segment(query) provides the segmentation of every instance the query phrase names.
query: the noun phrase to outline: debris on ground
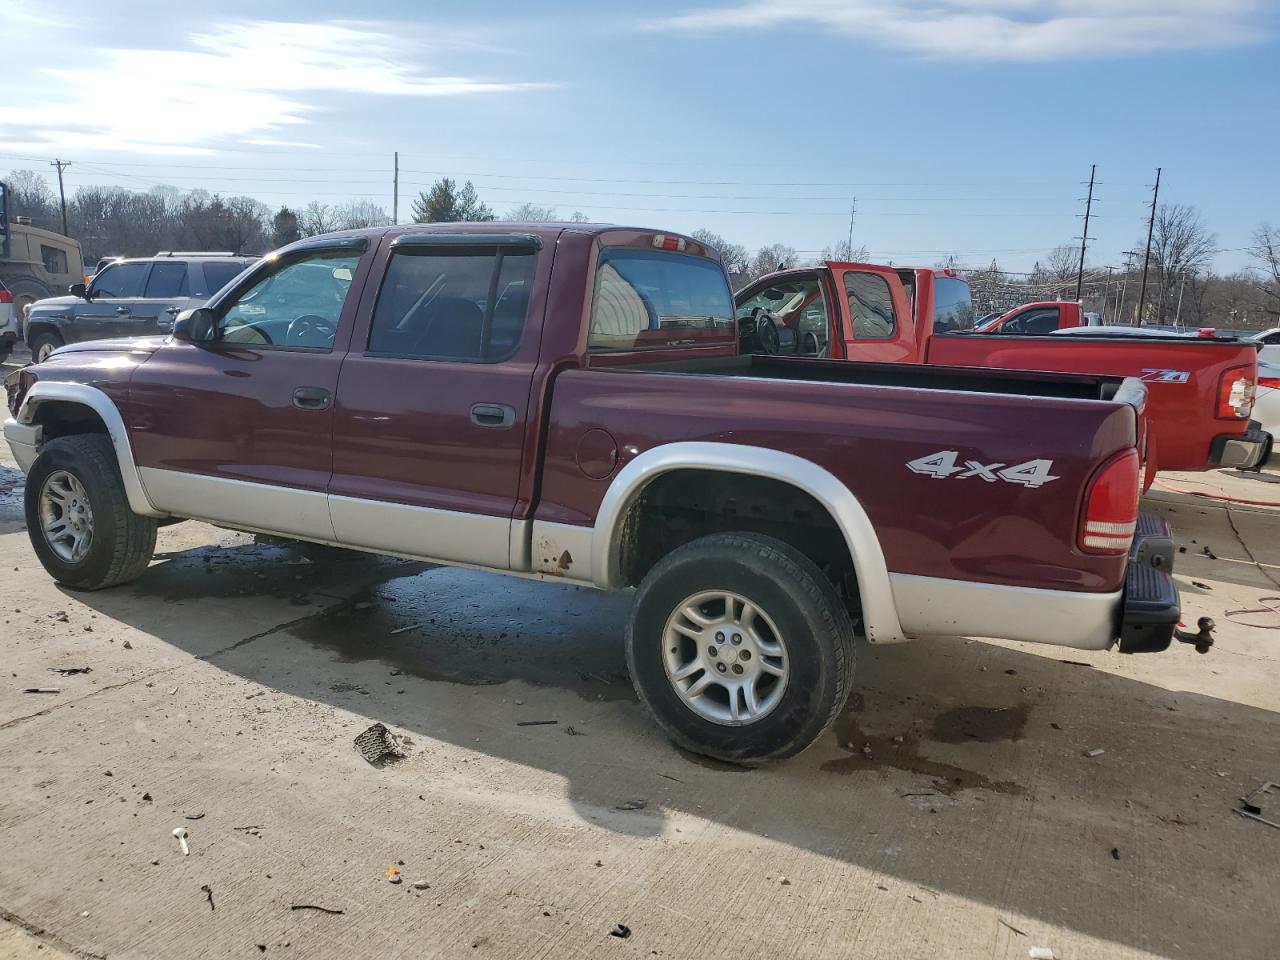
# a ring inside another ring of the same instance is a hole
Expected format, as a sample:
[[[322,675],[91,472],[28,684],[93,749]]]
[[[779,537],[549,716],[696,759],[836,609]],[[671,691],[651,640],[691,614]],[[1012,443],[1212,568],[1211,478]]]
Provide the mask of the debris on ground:
[[[393,884],[398,884],[402,882],[402,878],[400,870],[396,865],[391,865],[386,872],[386,879]]]
[[[1121,859],[1119,850],[1117,847],[1113,847],[1110,852],[1113,859],[1117,861]]]
[[[641,810],[647,808],[647,800],[641,799],[632,799],[616,806],[615,809],[628,811]]]
[[[190,850],[187,841],[188,833],[186,829],[182,827],[173,829],[172,834],[178,841],[181,851],[184,856],[189,856]]]
[[[75,675],[91,673],[93,668],[85,666],[86,667],[79,667],[49,668],[49,672],[57,673],[65,677]]]
[[[1241,800],[1241,806],[1236,812],[1243,816],[1276,828],[1280,828],[1280,822],[1264,817],[1262,803],[1263,799],[1271,795],[1280,795],[1280,783],[1268,781],[1261,785]]]
[[[1201,589],[1210,590],[1214,589],[1210,585],[1201,581],[1191,580],[1192,585]]]
[[[611,930],[609,935],[615,937],[622,939],[625,939],[631,936],[631,931],[629,927],[618,922]]]
[[[1027,936],[1026,933],[1003,919],[997,918],[998,922],[999,923],[1012,931],[1019,936]]]
[[[210,907],[211,911],[215,910],[214,900],[211,887],[207,884],[201,886],[201,891],[205,893]]]
[[[132,650],[132,645],[129,640],[125,640],[122,645],[124,649],[128,650]]]
[[[1056,960],[1056,956],[1053,950],[1048,947],[1034,946],[1029,949],[1029,956],[1030,960]]]
[[[313,910],[327,914],[334,915],[341,915],[345,912],[341,909],[333,909],[318,905],[308,904],[293,904],[289,907],[292,911],[305,910]]]
[[[576,730],[571,724],[565,728],[565,733],[570,736],[576,736],[583,735],[580,731]]]
[[[1210,547],[1206,545],[1203,548],[1203,554],[1210,559],[1217,560],[1218,558],[1212,551]]]
[[[552,725],[556,725],[560,722],[557,720],[528,720],[526,721],[519,721],[515,724],[520,727],[531,726]]]
[[[430,884],[425,881],[415,881],[412,885],[413,889],[418,890],[425,890],[430,888]]]
[[[1095,758],[1104,754],[1105,750],[1102,748],[1094,748],[1085,751],[1084,756],[1088,758]]]
[[[34,687],[30,688],[25,688],[22,692],[29,694],[56,694],[60,692],[60,688],[54,687]]]
[[[779,879],[780,885],[785,886],[791,885],[791,881],[784,876]]]
[[[416,623],[394,629],[390,631],[389,636],[396,636],[419,628],[424,625],[421,623]]]
[[[191,815],[184,815],[184,819],[191,820],[193,821],[202,819],[207,815],[203,812]]]
[[[404,757],[404,752],[400,741],[382,722],[376,722],[354,739],[355,748],[369,764],[377,766],[389,759],[395,760]]]

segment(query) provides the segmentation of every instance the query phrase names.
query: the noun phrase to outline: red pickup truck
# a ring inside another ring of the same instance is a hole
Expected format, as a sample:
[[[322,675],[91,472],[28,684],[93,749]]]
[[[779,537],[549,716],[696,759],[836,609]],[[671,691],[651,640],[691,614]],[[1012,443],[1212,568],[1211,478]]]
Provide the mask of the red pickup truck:
[[[976,326],[975,331],[981,333],[1012,335],[1027,335],[1046,334],[1063,329],[1101,326],[1098,314],[1085,312],[1080,301],[1041,301],[1023,304]]]
[[[1221,467],[1254,468],[1270,456],[1271,438],[1250,416],[1257,375],[1257,348],[1252,344],[1228,338],[1167,336],[1112,336],[1103,328],[1064,335],[983,335],[970,330],[972,311],[969,285],[952,270],[898,268],[871,264],[830,262],[822,266],[779,272],[757,280],[735,295],[747,350],[774,354],[870,361],[1027,370],[1083,372],[1140,378],[1147,384],[1149,432],[1144,462],[1148,484],[1158,470],[1207,470]]]
[[[934,635],[976,635],[1136,652],[1167,648],[1179,613],[1168,530],[1138,514],[1139,442],[1146,388],[1136,379],[867,364],[740,354],[730,285],[715,250],[669,232],[587,225],[448,225],[381,228],[305,240],[277,251],[200,308],[180,315],[170,338],[74,343],[6,378],[10,416],[3,431],[26,475],[26,512],[33,551],[55,580],[75,589],[103,588],[143,575],[154,549],[158,522],[180,517],[362,550],[607,589],[638,588],[625,643],[635,689],[666,732],[685,747],[736,763],[790,756],[811,743],[839,713],[852,683],[854,630],[878,645]]]

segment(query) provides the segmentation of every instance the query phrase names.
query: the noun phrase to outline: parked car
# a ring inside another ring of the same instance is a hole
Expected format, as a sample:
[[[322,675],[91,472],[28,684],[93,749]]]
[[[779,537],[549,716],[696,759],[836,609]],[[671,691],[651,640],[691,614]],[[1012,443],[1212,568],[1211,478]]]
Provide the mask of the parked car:
[[[25,311],[37,300],[55,295],[67,290],[69,285],[83,280],[84,268],[80,244],[72,238],[34,226],[30,217],[9,215],[7,185],[0,181],[0,276],[13,298],[17,316],[20,322]]]
[[[757,280],[736,294],[737,310],[753,350],[790,355],[949,366],[1077,372],[1139,377],[1147,383],[1149,434],[1146,458],[1148,483],[1159,470],[1207,470],[1222,467],[1252,468],[1267,461],[1272,439],[1250,416],[1257,366],[1256,346],[1233,339],[1147,331],[1136,337],[1117,327],[1074,327],[1049,335],[986,335],[970,331],[971,296],[967,282],[952,270],[900,268],[858,263],[829,263],[823,266],[783,271]]]
[[[1254,416],[1260,423],[1263,429],[1275,434],[1280,433],[1280,363],[1259,357],[1258,378],[1254,407]]]
[[[1275,327],[1249,336],[1248,338],[1259,345],[1259,360],[1273,364],[1280,364],[1280,327]]]
[[[1139,457],[1146,389],[1138,379],[779,358],[740,353],[730,285],[715,251],[690,238],[647,230],[590,225],[437,224],[372,229],[304,240],[280,250],[176,323],[172,336],[73,344],[9,377],[5,435],[26,475],[27,526],[36,555],[57,582],[81,590],[129,582],[148,567],[159,519],[182,518],[357,549],[605,589],[638,588],[625,642],[631,676],[641,699],[677,744],[727,761],[754,762],[797,754],[838,716],[852,683],[855,626],[875,645],[956,633],[1131,652],[1167,648],[1180,613],[1168,564],[1146,566],[1139,556],[1174,557],[1168,528],[1138,515]]]
[[[171,330],[174,318],[180,311],[200,305],[252,264],[256,258],[213,253],[178,253],[163,253],[151,258],[116,259],[104,265],[89,284],[71,284],[69,295],[39,300],[29,310],[25,325],[25,339],[30,348],[34,362],[43,362],[52,351],[65,344],[112,337],[154,335]]]
[[[19,320],[16,309],[13,296],[4,283],[0,280],[0,364],[8,359],[17,340],[19,331]]]
[[[1100,315],[1095,312],[1084,311],[1080,301],[1043,301],[1020,305],[1000,315],[985,318],[977,323],[974,328],[978,333],[1013,335],[1029,335],[1046,334],[1065,329],[1098,327],[1102,325]]]

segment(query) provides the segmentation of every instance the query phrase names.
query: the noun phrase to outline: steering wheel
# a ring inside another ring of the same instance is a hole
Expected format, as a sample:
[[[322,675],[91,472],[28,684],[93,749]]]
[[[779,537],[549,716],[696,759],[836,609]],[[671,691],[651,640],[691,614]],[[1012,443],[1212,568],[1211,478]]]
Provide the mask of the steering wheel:
[[[757,307],[752,312],[751,316],[754,326],[754,337],[759,347],[766,355],[778,355],[780,351],[779,335],[776,324],[777,322],[771,313],[763,307]]]
[[[806,331],[803,336],[803,351],[805,355],[811,355],[817,358],[823,358],[827,357],[828,353],[829,344],[823,344],[814,331]]]
[[[300,346],[327,347],[332,344],[336,330],[336,325],[326,318],[315,315],[303,315],[293,320],[288,326],[285,340],[286,344]]]

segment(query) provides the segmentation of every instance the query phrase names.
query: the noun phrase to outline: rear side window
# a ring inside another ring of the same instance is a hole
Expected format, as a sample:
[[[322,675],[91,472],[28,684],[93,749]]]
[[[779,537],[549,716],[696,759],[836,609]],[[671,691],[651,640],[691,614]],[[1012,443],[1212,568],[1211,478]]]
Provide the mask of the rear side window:
[[[233,279],[246,269],[244,264],[237,262],[206,262],[202,266],[207,289],[199,292],[210,296],[223,288]]]
[[[145,275],[149,265],[143,262],[115,263],[107,267],[94,279],[91,291],[93,296],[113,298],[132,298],[140,296]]]
[[[974,322],[974,314],[971,289],[966,281],[951,277],[936,277],[934,284],[934,333],[943,333],[972,329]]]
[[[891,290],[887,281],[880,274],[852,271],[844,274],[844,283],[854,340],[890,339],[896,334],[897,326]]]
[[[147,280],[144,297],[149,298],[177,298],[186,296],[188,287],[187,278],[187,264],[182,262],[163,262],[154,264]]]
[[[368,346],[369,354],[410,358],[492,363],[502,361],[515,352],[523,335],[528,309],[536,251],[521,247],[425,247],[396,250],[387,268],[373,316]]]
[[[589,335],[589,349],[599,351],[645,349],[735,342],[736,332],[732,298],[724,272],[717,262],[684,254],[615,247],[602,253],[597,269]]]
[[[66,251],[58,248],[42,245],[40,247],[41,256],[45,271],[52,273],[64,274],[68,272],[68,260]]]

